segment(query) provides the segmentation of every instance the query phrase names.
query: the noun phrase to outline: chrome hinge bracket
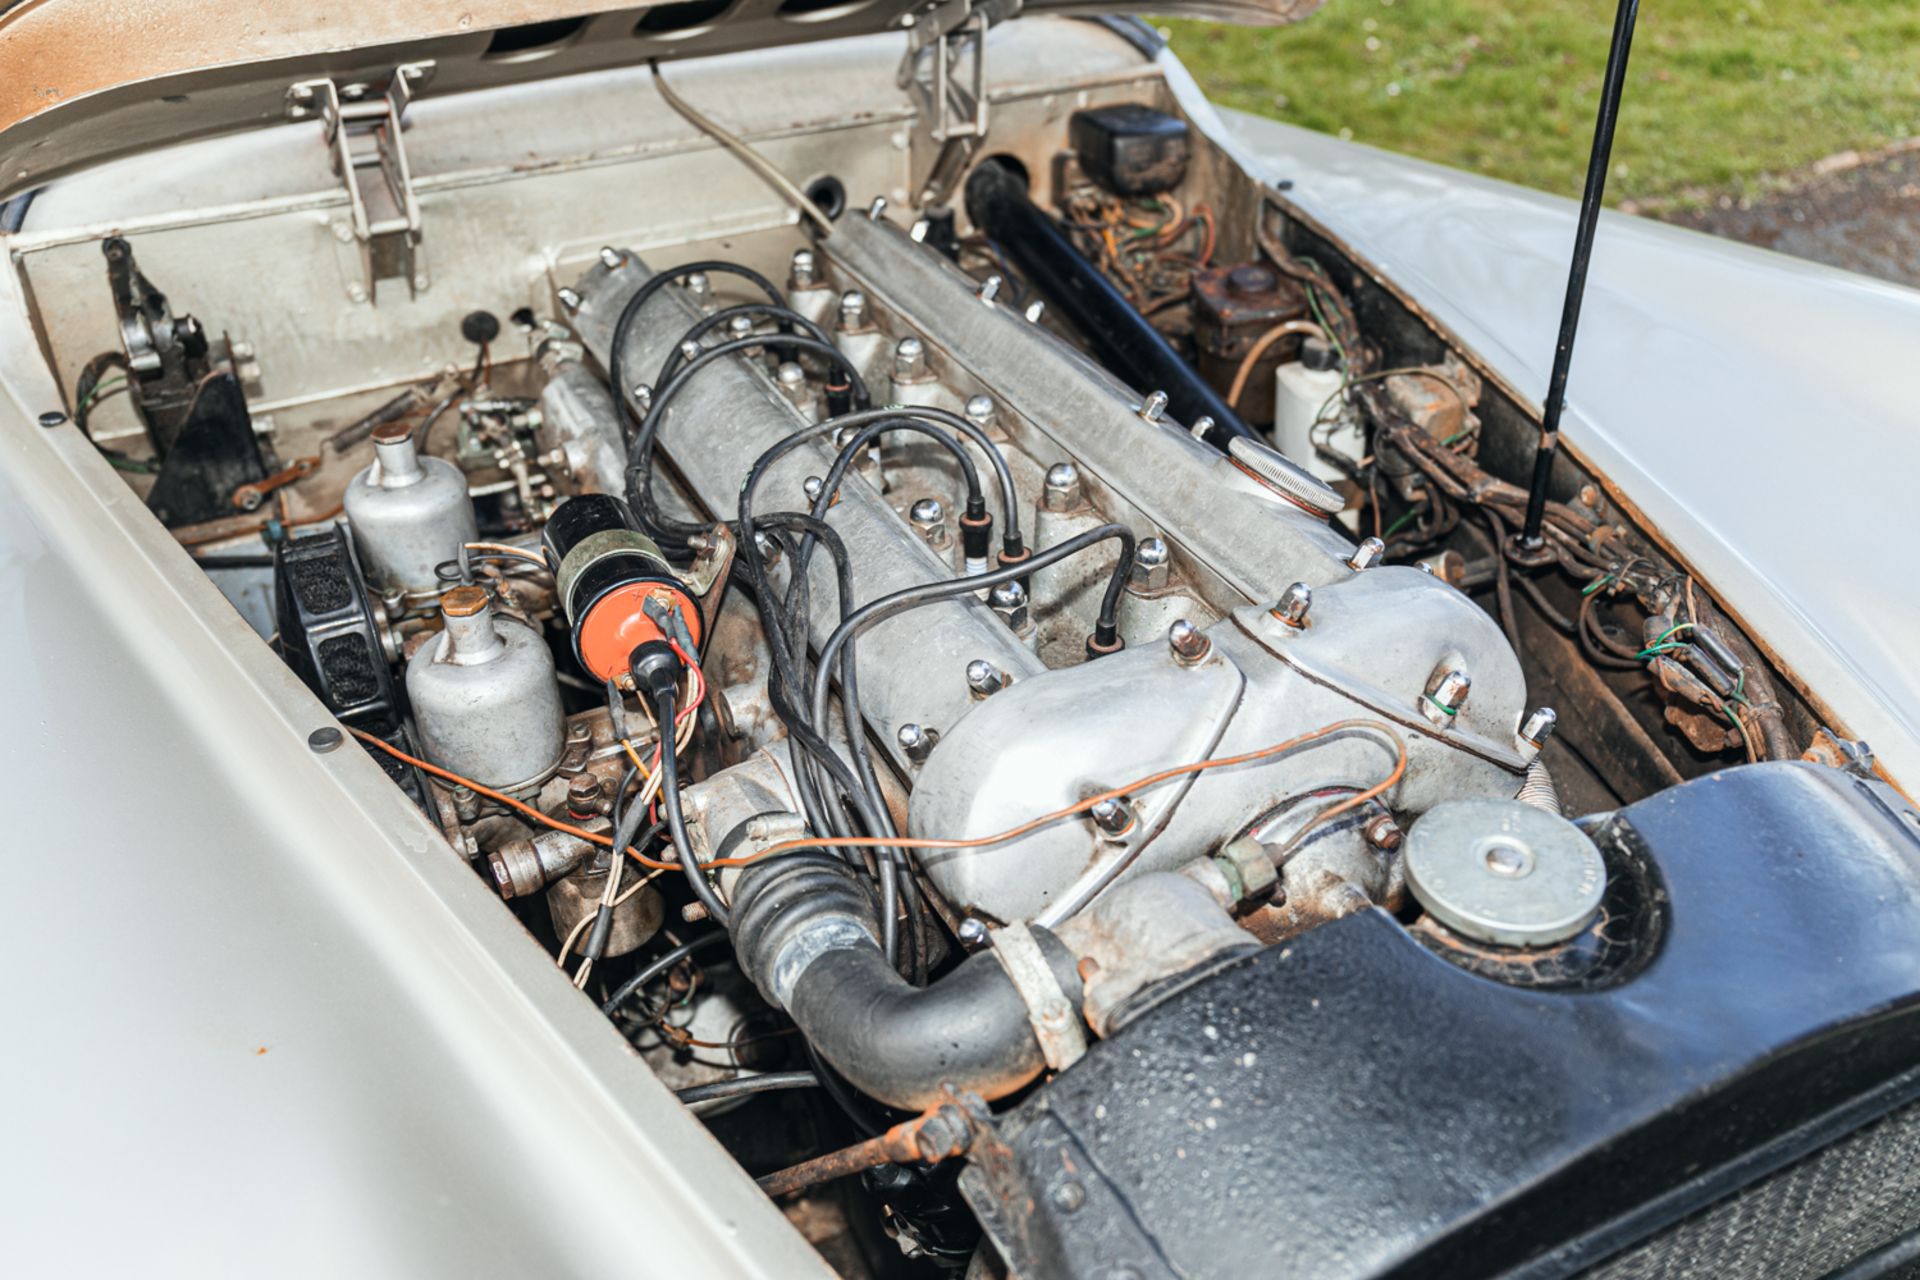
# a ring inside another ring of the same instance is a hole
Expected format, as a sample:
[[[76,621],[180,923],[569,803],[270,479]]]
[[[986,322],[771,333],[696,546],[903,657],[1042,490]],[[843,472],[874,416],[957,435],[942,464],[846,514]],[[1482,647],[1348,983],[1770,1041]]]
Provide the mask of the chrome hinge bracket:
[[[342,83],[329,78],[296,82],[287,90],[286,113],[293,120],[320,119],[332,167],[347,192],[351,238],[358,247],[363,281],[349,288],[354,301],[373,302],[379,280],[402,279],[414,295],[430,284],[421,250],[421,217],[403,140],[404,115],[414,95],[432,78],[435,63],[419,62],[397,66],[383,87],[364,81]],[[362,183],[362,170],[370,171],[374,180]]]
[[[897,84],[914,98],[918,120],[916,129],[932,154],[925,178],[919,181],[916,204],[923,208],[943,203],[989,132],[989,110],[987,84],[986,33],[992,24],[1018,12],[1019,3],[978,3],[974,0],[943,0],[922,13],[908,15],[908,48],[897,74]]]

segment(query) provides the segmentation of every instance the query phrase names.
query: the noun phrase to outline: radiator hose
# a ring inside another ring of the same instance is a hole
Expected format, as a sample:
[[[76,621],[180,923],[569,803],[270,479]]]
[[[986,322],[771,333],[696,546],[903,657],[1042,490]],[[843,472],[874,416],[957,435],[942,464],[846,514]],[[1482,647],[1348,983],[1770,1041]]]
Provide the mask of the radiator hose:
[[[747,868],[733,887],[732,937],[742,968],[770,1003],[785,1010],[823,1058],[863,1093],[895,1107],[921,1110],[942,1100],[946,1084],[989,1100],[1006,1096],[1037,1078],[1046,1063],[1029,1021],[1028,1009],[995,954],[976,953],[928,987],[914,987],[896,972],[881,949],[871,896],[852,866],[828,854],[792,854]],[[1078,1008],[1082,992],[1073,957],[1055,937],[1037,926],[1032,931],[1066,997]]]

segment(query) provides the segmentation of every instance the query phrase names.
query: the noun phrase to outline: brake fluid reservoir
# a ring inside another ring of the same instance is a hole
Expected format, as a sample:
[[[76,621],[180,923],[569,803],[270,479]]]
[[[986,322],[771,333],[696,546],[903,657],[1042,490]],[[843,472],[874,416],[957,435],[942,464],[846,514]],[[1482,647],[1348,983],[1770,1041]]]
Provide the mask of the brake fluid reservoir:
[[[562,759],[566,734],[565,719],[552,656],[543,638],[533,628],[495,612],[483,587],[459,586],[441,596],[443,634],[422,646],[409,662],[405,683],[425,752],[431,762],[494,789],[515,792],[535,787],[551,775]]]
[[[1364,452],[1364,437],[1352,414],[1341,412],[1342,406],[1336,398],[1345,379],[1331,344],[1310,338],[1302,342],[1301,359],[1280,365],[1276,373],[1274,444],[1283,454],[1322,480],[1335,481],[1346,478],[1339,469],[1318,455],[1314,445],[1315,428],[1323,411],[1329,415],[1329,421],[1318,428],[1321,443],[1358,461]]]
[[[343,500],[367,577],[378,589],[419,593],[438,590],[435,566],[459,557],[462,544],[478,539],[477,521],[464,474],[451,461],[418,455],[409,423],[395,422],[382,425],[373,432],[376,460],[349,482]]]

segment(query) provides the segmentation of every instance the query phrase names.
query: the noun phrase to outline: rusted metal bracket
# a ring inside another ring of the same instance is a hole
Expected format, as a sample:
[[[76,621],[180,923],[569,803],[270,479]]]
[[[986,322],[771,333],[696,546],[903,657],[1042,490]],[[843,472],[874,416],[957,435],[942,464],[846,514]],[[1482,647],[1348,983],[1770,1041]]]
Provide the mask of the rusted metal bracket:
[[[910,15],[908,48],[897,74],[897,84],[915,99],[918,119],[917,132],[933,150],[933,158],[919,189],[918,204],[923,207],[942,204],[988,134],[989,122],[986,71],[986,34],[991,23],[1018,10],[1018,4],[984,4],[971,0],[945,0],[920,15]]]
[[[397,278],[406,281],[411,295],[426,289],[430,282],[421,251],[421,218],[402,137],[405,112],[414,94],[430,81],[436,65],[430,61],[398,65],[383,87],[366,82],[340,83],[328,78],[297,82],[288,88],[286,102],[288,119],[320,119],[331,162],[348,195],[350,233],[359,247],[363,279],[348,288],[353,301],[373,302],[378,281]],[[360,170],[372,170],[378,180],[362,186]]]

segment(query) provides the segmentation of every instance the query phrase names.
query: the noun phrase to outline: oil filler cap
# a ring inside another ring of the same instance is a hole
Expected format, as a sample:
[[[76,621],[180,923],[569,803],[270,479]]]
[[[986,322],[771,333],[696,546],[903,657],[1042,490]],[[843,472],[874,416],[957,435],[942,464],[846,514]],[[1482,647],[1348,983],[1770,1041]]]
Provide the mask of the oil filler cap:
[[[1426,911],[1449,928],[1474,941],[1503,946],[1540,947],[1564,941],[1581,932],[1596,915],[1606,886],[1605,865],[1594,843],[1567,819],[1516,800],[1478,799],[1440,804],[1416,821],[1405,842],[1405,871],[1409,888]]]
[[[1331,517],[1344,509],[1345,499],[1338,491],[1272,447],[1248,437],[1236,436],[1229,441],[1229,456],[1243,470],[1266,486],[1311,512],[1324,517]]]

